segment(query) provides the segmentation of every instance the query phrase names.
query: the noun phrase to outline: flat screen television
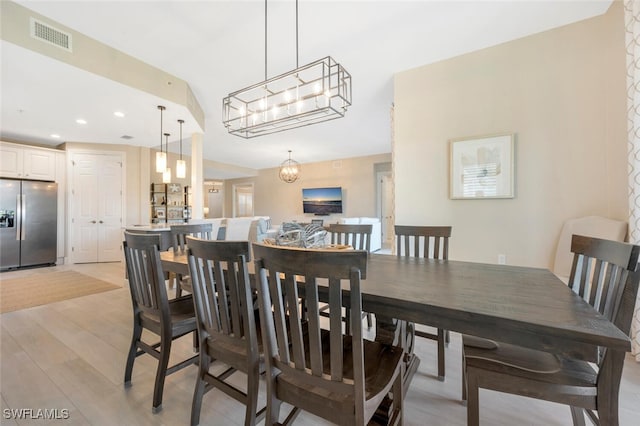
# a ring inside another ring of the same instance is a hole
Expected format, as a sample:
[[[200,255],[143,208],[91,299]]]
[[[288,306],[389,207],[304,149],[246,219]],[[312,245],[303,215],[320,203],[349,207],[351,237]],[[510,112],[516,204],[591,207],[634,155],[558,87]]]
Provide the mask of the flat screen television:
[[[308,188],[302,189],[303,207],[303,213],[312,213],[316,215],[327,215],[333,213],[342,213],[342,187],[328,187],[326,188]]]

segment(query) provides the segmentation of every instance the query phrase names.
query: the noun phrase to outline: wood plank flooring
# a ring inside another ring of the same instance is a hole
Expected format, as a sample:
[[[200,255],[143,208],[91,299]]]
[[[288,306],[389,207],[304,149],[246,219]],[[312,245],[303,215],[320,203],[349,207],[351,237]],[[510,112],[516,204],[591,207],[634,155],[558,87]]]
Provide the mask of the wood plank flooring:
[[[0,393],[2,416],[1,425],[42,424],[56,423],[68,425],[189,425],[192,395],[197,371],[195,365],[167,377],[162,411],[152,415],[151,406],[156,363],[150,356],[139,357],[135,363],[131,387],[125,388],[123,384],[124,367],[131,336],[131,304],[122,263],[73,265],[0,273],[0,280],[28,274],[41,274],[44,280],[49,271],[71,269],[120,285],[120,289],[0,315]],[[461,373],[460,335],[452,332],[452,341],[446,352],[447,374],[445,383],[436,380],[436,345],[431,341],[418,339],[416,352],[422,361],[405,399],[405,425],[466,425],[466,409],[460,402]],[[481,425],[572,425],[568,408],[561,405],[481,390]],[[629,354],[625,362],[620,399],[621,426],[637,425],[640,418],[640,366]],[[243,425],[244,407],[240,404],[214,389],[204,397],[201,421],[203,425]],[[50,409],[68,410],[68,419],[53,421],[7,419],[7,409]],[[193,354],[191,336],[177,340],[172,349],[172,362]],[[304,412],[297,418],[296,425],[327,425],[326,421]],[[262,384],[259,404],[264,404],[265,388]],[[243,383],[241,373],[236,373],[238,382]]]

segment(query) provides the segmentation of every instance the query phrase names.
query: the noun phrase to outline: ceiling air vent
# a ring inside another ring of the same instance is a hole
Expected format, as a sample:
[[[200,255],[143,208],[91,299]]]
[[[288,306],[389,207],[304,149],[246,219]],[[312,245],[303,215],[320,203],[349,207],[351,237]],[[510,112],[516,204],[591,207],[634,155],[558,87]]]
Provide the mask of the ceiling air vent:
[[[72,41],[71,34],[62,31],[34,18],[30,18],[30,24],[31,36],[36,39],[49,43],[70,52],[72,51]]]

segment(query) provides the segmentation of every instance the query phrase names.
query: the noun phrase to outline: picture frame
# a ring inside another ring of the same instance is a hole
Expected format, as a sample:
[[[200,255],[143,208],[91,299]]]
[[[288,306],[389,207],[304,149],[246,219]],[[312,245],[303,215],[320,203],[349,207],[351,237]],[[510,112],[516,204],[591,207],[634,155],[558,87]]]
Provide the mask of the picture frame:
[[[449,182],[451,199],[492,199],[515,198],[515,134],[510,133],[454,139],[449,141],[450,163],[450,177]]]
[[[157,209],[156,212],[156,217],[159,218],[165,218],[165,210],[163,209]]]

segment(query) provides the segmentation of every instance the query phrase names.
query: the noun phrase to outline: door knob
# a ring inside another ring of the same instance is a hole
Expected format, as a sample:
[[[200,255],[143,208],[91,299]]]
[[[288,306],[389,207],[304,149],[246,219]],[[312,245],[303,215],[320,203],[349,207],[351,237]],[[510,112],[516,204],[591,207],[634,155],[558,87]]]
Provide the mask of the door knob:
[[[100,224],[104,223],[101,219],[99,222]]]
[[[94,220],[89,223],[97,224],[95,223],[98,223]]]

